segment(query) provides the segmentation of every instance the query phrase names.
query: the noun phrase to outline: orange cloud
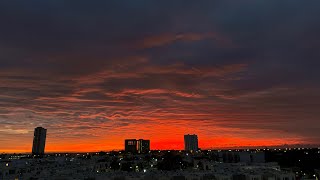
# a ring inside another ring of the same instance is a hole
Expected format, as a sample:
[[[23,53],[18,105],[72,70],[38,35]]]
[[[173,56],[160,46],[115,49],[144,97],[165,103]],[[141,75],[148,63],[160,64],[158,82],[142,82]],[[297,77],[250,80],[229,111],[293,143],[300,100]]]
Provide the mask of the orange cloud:
[[[140,138],[151,139],[151,149],[183,149],[183,135],[189,133],[199,134],[200,148],[221,148],[245,146],[276,146],[286,144],[301,144],[309,142],[313,143],[317,140],[310,140],[306,131],[293,126],[292,120],[302,117],[307,117],[300,111],[286,113],[287,109],[273,106],[271,102],[284,103],[298,97],[303,97],[300,103],[308,103],[304,98],[315,99],[311,95],[317,96],[316,93],[307,89],[292,92],[290,88],[274,88],[251,92],[244,89],[239,90],[230,85],[234,76],[241,80],[239,73],[247,70],[248,64],[232,64],[217,66],[191,66],[181,63],[165,65],[153,64],[143,57],[144,61],[132,62],[123,61],[119,66],[115,64],[101,71],[79,76],[63,76],[53,77],[45,73],[40,79],[37,75],[29,79],[22,76],[26,71],[0,72],[1,94],[0,124],[4,127],[0,130],[0,144],[6,144],[0,147],[0,151],[13,152],[30,152],[31,148],[34,126],[45,126],[48,130],[47,152],[64,151],[87,151],[116,150],[123,149],[123,141],[127,138]],[[291,107],[295,103],[284,104]],[[310,119],[314,118],[313,114],[309,113]]]

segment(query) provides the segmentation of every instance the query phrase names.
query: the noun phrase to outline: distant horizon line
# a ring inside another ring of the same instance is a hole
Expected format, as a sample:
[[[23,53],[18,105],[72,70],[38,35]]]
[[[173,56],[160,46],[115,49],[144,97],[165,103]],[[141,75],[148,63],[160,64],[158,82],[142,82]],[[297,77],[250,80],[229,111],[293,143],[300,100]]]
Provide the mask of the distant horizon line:
[[[313,149],[320,148],[320,144],[297,144],[293,145],[289,145],[269,146],[244,146],[224,147],[215,147],[202,149],[200,148],[201,151],[214,150],[245,150],[250,149],[248,150],[261,149],[277,149],[296,148],[294,149],[303,148],[308,148]],[[51,154],[62,153],[66,154],[67,153],[73,153],[71,154],[78,153],[93,153],[106,152],[110,152],[117,151],[115,152],[126,151],[123,149],[114,149],[112,150],[106,150],[86,151],[47,151],[46,154]],[[3,151],[2,153],[0,149],[0,154],[32,154],[32,152],[31,151],[25,152],[9,152]],[[183,149],[153,149],[149,151],[186,151]]]

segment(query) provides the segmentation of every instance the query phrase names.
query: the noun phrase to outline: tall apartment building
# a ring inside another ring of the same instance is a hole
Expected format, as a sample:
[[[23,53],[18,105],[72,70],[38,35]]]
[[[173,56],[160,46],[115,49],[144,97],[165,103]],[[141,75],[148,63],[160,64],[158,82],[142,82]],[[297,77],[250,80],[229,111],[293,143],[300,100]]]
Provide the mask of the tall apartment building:
[[[47,129],[41,127],[37,127],[36,129],[35,127],[34,134],[33,142],[32,153],[34,155],[44,155],[45,151],[46,136],[47,130]]]
[[[193,135],[187,134],[189,135],[184,135],[185,151],[197,151],[199,150],[198,145],[198,136],[194,134]]]

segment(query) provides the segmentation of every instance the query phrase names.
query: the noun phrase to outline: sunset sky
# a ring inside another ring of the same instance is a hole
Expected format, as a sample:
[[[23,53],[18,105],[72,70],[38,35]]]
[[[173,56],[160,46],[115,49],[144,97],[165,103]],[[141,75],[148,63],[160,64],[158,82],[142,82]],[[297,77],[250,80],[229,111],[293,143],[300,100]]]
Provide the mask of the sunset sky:
[[[0,2],[0,152],[31,152],[34,127],[41,126],[48,129],[46,149],[47,152],[118,150],[124,148],[124,138],[143,138],[151,140],[151,149],[183,149],[183,134],[197,134],[199,138],[199,145],[201,149],[245,146],[276,146],[300,144],[320,145],[320,0],[272,0],[268,1],[252,0],[110,0],[78,1],[11,0]]]

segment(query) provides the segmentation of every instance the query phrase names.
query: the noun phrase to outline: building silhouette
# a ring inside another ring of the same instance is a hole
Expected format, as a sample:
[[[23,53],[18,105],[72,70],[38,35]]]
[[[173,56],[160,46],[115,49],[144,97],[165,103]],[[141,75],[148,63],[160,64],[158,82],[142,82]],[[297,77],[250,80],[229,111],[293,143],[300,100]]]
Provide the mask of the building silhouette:
[[[137,153],[137,140],[135,139],[126,139],[125,142],[125,150],[126,152]]]
[[[138,139],[140,140],[132,139],[126,139],[125,142],[125,150],[126,152],[135,153],[146,153],[150,151],[150,140]]]
[[[41,127],[37,127],[36,129],[35,127],[34,134],[33,142],[32,153],[34,155],[44,155],[45,151],[46,136],[47,130],[47,129]]]
[[[140,139],[136,142],[138,142],[138,153],[146,153],[150,151],[150,140],[146,140]]]
[[[187,134],[188,135],[184,135],[185,151],[189,151],[194,152],[192,151],[197,151],[199,150],[198,145],[198,136],[194,134],[193,135]]]

